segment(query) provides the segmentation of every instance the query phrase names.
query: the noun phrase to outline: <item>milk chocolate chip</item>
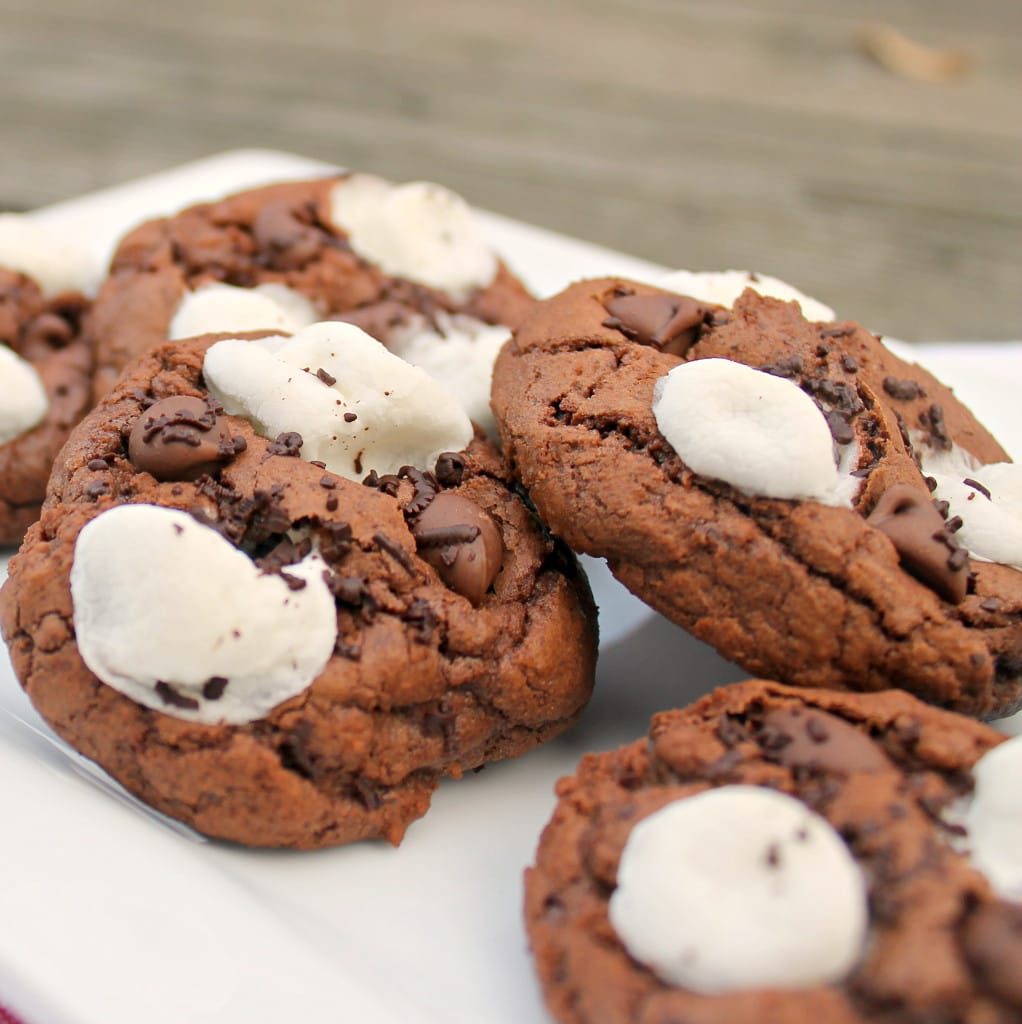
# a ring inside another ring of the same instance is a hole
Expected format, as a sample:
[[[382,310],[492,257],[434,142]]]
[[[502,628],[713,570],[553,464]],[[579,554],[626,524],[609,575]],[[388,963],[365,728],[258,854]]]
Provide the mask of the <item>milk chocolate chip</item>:
[[[709,308],[691,297],[671,294],[655,294],[641,295],[617,292],[603,302],[610,317],[603,322],[605,326],[617,329],[634,341],[677,355],[682,355],[697,341],[699,328],[704,322]]]
[[[478,606],[500,569],[503,558],[503,546],[500,534],[491,517],[474,502],[455,494],[439,493],[415,519],[412,528],[420,556],[434,567],[445,584]]]
[[[230,436],[224,419],[206,400],[188,396],[175,396],[155,403],[139,416],[131,430],[128,447],[130,461],[140,470],[147,471],[160,481],[191,481],[206,473],[214,473],[219,465],[234,456],[238,450],[237,443]]]
[[[929,496],[906,484],[895,484],[884,493],[866,520],[886,534],[892,541],[906,570],[949,602],[957,604],[965,599],[970,568],[967,551],[959,546]]]
[[[881,772],[893,768],[892,763],[880,747],[867,735],[837,716],[812,708],[784,707],[769,711],[764,718],[760,739],[770,759],[789,767],[815,768],[843,775]]]

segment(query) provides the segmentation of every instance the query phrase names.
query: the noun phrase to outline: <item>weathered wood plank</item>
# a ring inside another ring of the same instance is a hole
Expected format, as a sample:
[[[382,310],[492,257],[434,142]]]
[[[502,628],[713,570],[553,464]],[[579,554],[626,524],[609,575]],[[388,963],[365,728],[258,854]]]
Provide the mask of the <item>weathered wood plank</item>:
[[[398,177],[442,180],[482,206],[673,265],[700,267],[751,266],[784,276],[881,330],[907,337],[1022,336],[1022,64],[1022,7],[1014,0],[992,0],[973,8],[951,0],[868,0],[852,6],[840,0],[565,0],[561,3],[445,0],[384,4],[376,0],[228,0],[144,6],[127,0],[6,0],[0,43],[0,129],[5,155],[0,165],[0,199],[12,206],[36,205],[237,145],[284,148]],[[961,46],[972,56],[972,73],[961,81],[932,87],[892,76],[860,54],[856,34],[871,17],[888,20],[924,43]]]

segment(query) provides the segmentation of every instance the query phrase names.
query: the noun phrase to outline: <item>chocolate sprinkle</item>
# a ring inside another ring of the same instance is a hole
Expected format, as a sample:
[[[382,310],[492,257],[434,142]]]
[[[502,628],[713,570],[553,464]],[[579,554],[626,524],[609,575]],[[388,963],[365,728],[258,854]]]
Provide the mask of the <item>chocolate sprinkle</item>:
[[[181,694],[169,684],[163,681],[157,681],[154,688],[156,693],[166,705],[173,707],[188,710],[197,710],[200,705],[198,700]]]
[[[279,434],[266,448],[267,454],[287,457],[298,457],[304,442],[301,433],[290,431]]]
[[[315,372],[315,376],[319,378],[325,385],[330,386],[336,383],[336,378],[324,369],[319,367]]]
[[[974,479],[972,478],[964,478],[962,482],[981,494],[989,500],[992,500],[990,491],[983,485]]]

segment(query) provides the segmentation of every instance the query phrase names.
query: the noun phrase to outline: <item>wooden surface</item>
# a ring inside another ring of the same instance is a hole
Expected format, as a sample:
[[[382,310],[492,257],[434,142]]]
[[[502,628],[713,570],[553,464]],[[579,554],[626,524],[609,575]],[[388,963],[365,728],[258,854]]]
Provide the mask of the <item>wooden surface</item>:
[[[32,207],[231,147],[279,147],[395,177],[435,179],[460,191],[476,204],[671,265],[693,268],[747,267],[777,274],[883,332],[914,339],[1022,337],[1022,11],[1019,0],[716,0],[438,0],[390,3],[381,0],[182,0],[160,4],[128,0],[2,0],[0,38],[0,202],[11,208]],[[865,22],[883,19],[923,44],[964,49],[970,69],[960,80],[928,85],[887,72],[863,53],[859,40]]]

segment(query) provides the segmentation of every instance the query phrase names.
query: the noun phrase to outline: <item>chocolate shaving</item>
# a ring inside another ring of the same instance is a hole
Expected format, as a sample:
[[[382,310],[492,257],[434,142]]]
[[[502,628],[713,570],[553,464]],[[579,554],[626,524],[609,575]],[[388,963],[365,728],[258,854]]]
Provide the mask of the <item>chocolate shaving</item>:
[[[450,452],[444,452],[438,456],[435,468],[435,477],[440,484],[445,487],[457,487],[462,481],[466,466],[464,456],[458,453]]]

